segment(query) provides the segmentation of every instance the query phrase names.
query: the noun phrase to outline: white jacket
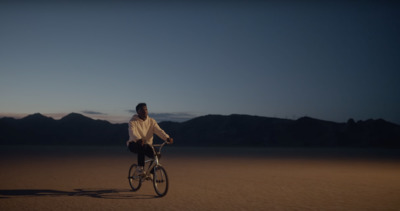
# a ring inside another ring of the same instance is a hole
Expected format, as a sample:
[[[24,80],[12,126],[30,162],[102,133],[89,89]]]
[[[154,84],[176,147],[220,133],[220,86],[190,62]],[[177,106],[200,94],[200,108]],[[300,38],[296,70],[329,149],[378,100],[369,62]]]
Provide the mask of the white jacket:
[[[169,138],[169,135],[165,133],[165,131],[161,129],[156,121],[148,116],[144,121],[137,116],[139,115],[134,115],[130,120],[128,125],[129,125],[128,131],[129,133],[129,140],[127,141],[127,145],[132,142],[135,142],[140,139],[144,140],[146,145],[147,144],[152,145],[153,143],[153,135],[155,134],[159,137],[165,141]]]

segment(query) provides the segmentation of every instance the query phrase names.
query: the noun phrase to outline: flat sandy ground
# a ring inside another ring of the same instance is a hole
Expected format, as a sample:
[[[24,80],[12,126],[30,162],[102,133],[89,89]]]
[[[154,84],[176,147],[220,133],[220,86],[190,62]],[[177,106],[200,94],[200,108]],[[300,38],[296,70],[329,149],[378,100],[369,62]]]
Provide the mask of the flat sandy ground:
[[[167,146],[164,152],[162,162],[168,173],[170,181],[170,189],[165,197],[157,198],[151,182],[145,182],[137,193],[130,191],[127,177],[129,165],[136,161],[136,157],[121,147],[0,147],[0,210],[158,210],[330,210],[400,210],[400,160],[396,151],[389,151],[394,156],[388,156],[388,152],[383,151],[368,157],[369,153],[347,150],[331,150],[271,149],[228,149],[180,148]]]

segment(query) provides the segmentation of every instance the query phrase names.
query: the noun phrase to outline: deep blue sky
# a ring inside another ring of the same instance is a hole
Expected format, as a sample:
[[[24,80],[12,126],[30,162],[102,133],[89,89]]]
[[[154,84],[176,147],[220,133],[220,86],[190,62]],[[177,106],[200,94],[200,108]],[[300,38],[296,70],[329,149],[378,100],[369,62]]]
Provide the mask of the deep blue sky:
[[[400,124],[400,4],[387,1],[286,1],[138,1],[131,3],[120,1],[0,1],[0,115],[17,116],[38,112],[56,117],[72,112],[82,113],[91,117],[125,122],[129,119],[136,104],[147,101],[150,112],[159,120],[193,117],[208,114],[245,114],[293,119],[306,116],[343,123],[350,118],[361,120],[381,118]]]

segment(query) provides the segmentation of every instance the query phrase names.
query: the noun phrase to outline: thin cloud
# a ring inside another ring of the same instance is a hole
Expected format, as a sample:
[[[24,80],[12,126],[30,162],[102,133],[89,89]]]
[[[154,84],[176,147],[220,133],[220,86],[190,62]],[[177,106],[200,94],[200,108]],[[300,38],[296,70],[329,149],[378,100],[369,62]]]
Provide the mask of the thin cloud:
[[[80,112],[83,112],[81,113],[92,115],[108,115],[106,114],[101,112],[86,110]]]
[[[153,118],[158,122],[168,121],[177,122],[183,122],[199,116],[192,113],[186,112],[172,112],[170,113],[149,113],[149,116]],[[130,113],[135,114],[137,113],[136,110],[132,109],[128,109],[130,110],[126,110]]]
[[[149,116],[153,118],[158,122],[167,121],[179,122],[183,122],[194,118],[198,116],[191,113],[183,112],[176,112],[174,113],[149,113]]]

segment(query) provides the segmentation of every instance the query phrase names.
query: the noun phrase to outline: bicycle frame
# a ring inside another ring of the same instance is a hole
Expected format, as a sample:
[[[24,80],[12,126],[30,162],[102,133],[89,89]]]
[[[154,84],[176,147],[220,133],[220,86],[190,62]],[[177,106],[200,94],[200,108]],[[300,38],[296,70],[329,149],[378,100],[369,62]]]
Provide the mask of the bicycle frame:
[[[152,169],[157,166],[161,166],[160,162],[159,161],[160,158],[159,157],[161,154],[161,150],[166,143],[167,145],[167,142],[162,143],[164,144],[153,144],[151,147],[153,151],[154,157],[155,158],[152,158],[145,160],[145,163],[147,163],[151,162],[148,167],[147,169],[145,178],[149,178],[149,177],[151,170]],[[158,151],[155,150],[155,147],[158,147]]]

